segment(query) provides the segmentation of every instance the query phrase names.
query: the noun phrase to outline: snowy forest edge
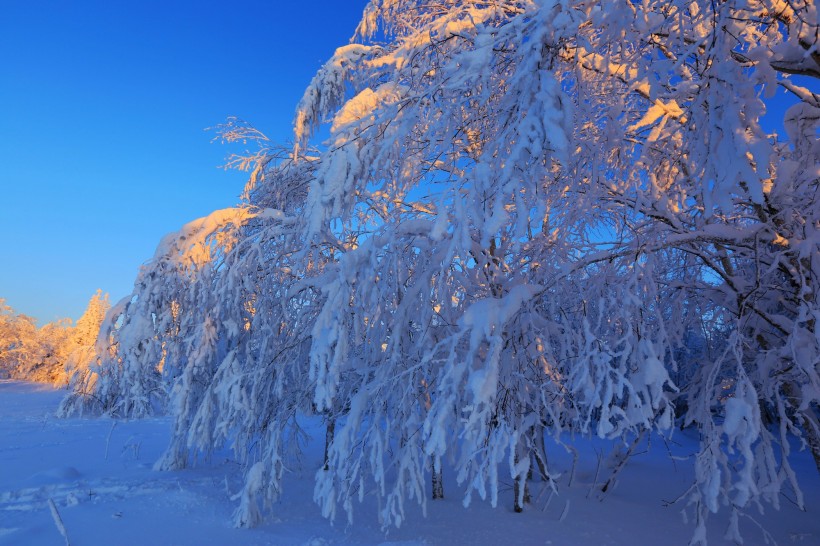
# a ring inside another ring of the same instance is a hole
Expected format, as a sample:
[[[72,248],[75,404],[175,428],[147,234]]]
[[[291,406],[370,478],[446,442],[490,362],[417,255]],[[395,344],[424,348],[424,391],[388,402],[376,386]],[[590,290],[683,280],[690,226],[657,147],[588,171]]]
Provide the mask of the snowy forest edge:
[[[378,519],[386,526],[402,524],[405,498],[425,505],[440,485],[442,464],[451,466],[468,492],[497,503],[501,475],[515,481],[515,509],[525,509],[528,474],[550,478],[544,435],[560,441],[566,433],[623,439],[627,447],[645,434],[692,426],[701,437],[693,484],[683,496],[695,525],[692,544],[705,543],[708,515],[730,510],[729,539],[740,540],[738,518],[761,502],[777,506],[784,487],[803,500],[789,457],[794,439],[810,450],[820,469],[820,342],[817,285],[820,268],[819,144],[820,97],[810,90],[820,76],[817,11],[813,2],[754,1],[610,2],[380,0],[368,4],[353,42],[340,48],[314,77],[297,109],[293,147],[279,147],[243,121],[231,120],[220,129],[225,141],[258,144],[258,151],[232,157],[231,164],[251,171],[242,205],[192,222],[164,239],[135,282],[134,292],[105,314],[96,344],[77,338],[69,366],[46,377],[41,353],[5,367],[21,377],[71,383],[61,414],[104,414],[129,418],[169,412],[174,420],[171,444],[155,468],[176,469],[230,444],[246,475],[235,516],[237,526],[256,525],[281,491],[282,472],[297,443],[300,416],[320,415],[326,425],[325,462],[316,475],[314,498],[325,516],[335,519],[339,508],[352,522],[353,502],[367,480],[380,498]],[[780,88],[794,100],[783,121],[787,139],[762,127],[766,102]]]

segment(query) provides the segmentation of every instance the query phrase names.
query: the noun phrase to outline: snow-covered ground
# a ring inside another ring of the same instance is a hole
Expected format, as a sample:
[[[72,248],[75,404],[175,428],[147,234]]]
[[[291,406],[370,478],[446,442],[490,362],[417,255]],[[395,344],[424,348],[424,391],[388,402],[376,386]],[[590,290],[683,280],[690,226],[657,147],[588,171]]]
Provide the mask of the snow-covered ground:
[[[598,465],[599,452],[603,458],[613,447],[605,442],[576,441],[580,456],[571,487],[572,458],[562,447],[550,446],[552,471],[560,473],[557,494],[552,494],[538,481],[532,485],[533,504],[522,515],[512,512],[512,487],[502,491],[497,509],[477,499],[465,510],[452,476],[445,475],[446,500],[429,503],[426,519],[418,509],[411,509],[406,524],[385,534],[377,524],[373,498],[366,496],[352,527],[342,520],[333,525],[323,519],[312,501],[314,470],[321,460],[321,435],[308,445],[301,467],[293,466],[285,480],[285,493],[264,525],[250,530],[233,529],[229,523],[235,504],[230,497],[240,489],[240,472],[226,453],[187,471],[157,472],[150,469],[169,438],[169,420],[116,421],[105,419],[57,419],[52,415],[64,393],[45,386],[0,380],[0,545],[65,545],[51,506],[52,501],[72,545],[151,545],[268,544],[324,546],[338,544],[438,545],[447,544],[658,545],[685,545],[693,529],[681,516],[682,503],[667,505],[684,491],[692,479],[691,455],[696,443],[688,434],[679,433],[668,444],[655,436],[650,451],[641,446],[620,477],[616,488],[603,498],[593,484],[608,477],[606,465]],[[765,544],[764,534],[756,527],[759,523],[780,544],[820,544],[820,481],[808,454],[800,452],[794,462],[803,479],[808,512],[801,512],[784,496],[780,512],[767,508],[765,514],[740,522],[747,544]],[[710,544],[724,544],[725,514],[710,521]],[[677,459],[666,456],[670,448]]]

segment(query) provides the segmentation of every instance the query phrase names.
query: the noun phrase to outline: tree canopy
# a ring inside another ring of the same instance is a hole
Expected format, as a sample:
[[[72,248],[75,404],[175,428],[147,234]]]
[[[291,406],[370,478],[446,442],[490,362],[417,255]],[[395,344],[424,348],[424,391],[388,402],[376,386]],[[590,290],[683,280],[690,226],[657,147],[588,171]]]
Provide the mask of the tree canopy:
[[[684,496],[696,522],[694,543],[704,542],[707,516],[725,506],[732,513],[728,537],[739,538],[738,518],[761,500],[777,506],[784,485],[800,491],[788,458],[791,437],[808,444],[820,469],[818,296],[820,144],[817,139],[820,99],[811,89],[820,75],[817,9],[804,1],[470,1],[374,0],[367,5],[356,35],[319,70],[296,109],[293,149],[276,148],[254,129],[234,119],[222,128],[225,140],[257,140],[260,152],[234,160],[252,171],[243,206],[214,213],[164,240],[129,296],[107,317],[88,396],[72,399],[65,411],[88,409],[133,417],[170,409],[175,418],[173,441],[158,466],[171,469],[230,441],[247,470],[236,523],[249,526],[262,518],[261,508],[279,495],[282,474],[300,431],[299,416],[318,414],[328,421],[327,463],[317,472],[315,498],[329,518],[341,507],[349,519],[366,482],[375,483],[384,525],[401,525],[407,498],[426,505],[426,478],[448,460],[467,489],[466,503],[475,495],[497,502],[501,474],[523,482],[532,465],[544,463],[543,436],[570,432],[625,439],[678,424],[701,432],[695,482]],[[782,135],[763,124],[771,97],[782,87],[791,97]],[[526,488],[516,488],[516,506],[523,504]]]

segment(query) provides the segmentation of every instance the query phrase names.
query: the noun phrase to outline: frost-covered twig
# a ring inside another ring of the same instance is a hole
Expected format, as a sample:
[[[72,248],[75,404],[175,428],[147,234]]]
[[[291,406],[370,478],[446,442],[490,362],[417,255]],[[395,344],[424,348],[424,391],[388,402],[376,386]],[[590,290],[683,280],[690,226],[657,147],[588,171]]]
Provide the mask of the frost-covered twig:
[[[107,436],[106,443],[104,459],[108,460],[109,449],[111,438],[116,427],[118,421],[116,420],[112,420],[112,425]]]
[[[70,543],[67,531],[62,520],[55,503],[51,497],[47,501],[49,506],[52,518],[59,532],[64,539],[66,544],[66,546],[70,546]]]
[[[563,522],[567,516],[569,512],[570,505],[570,501],[571,500],[567,499],[563,510],[559,518],[559,522]]]
[[[594,476],[588,492],[585,498],[589,498],[590,496],[597,486],[598,480],[599,475],[603,460],[603,455],[596,450],[596,457],[597,461],[595,474]]]

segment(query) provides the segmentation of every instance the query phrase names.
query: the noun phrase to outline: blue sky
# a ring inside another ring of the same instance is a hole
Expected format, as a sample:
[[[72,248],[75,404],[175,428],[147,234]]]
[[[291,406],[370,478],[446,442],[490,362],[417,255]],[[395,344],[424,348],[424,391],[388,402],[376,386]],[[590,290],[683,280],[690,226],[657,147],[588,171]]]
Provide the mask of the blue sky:
[[[307,2],[260,0],[113,1],[109,0],[3,0],[0,9],[0,259],[0,296],[17,311],[37,317],[41,324],[62,317],[78,318],[98,287],[110,294],[113,302],[129,294],[140,265],[149,259],[162,236],[209,212],[236,204],[246,175],[219,169],[230,149],[210,142],[214,135],[203,130],[234,116],[247,120],[278,142],[289,141],[295,105],[318,67],[352,35],[366,0],[314,0]],[[792,101],[779,90],[764,124],[782,133],[782,112]]]
[[[0,240],[0,296],[17,311],[37,317],[41,324],[62,317],[78,318],[98,287],[116,301],[129,293],[140,265],[150,258],[161,237],[195,218],[237,203],[246,175],[217,169],[230,149],[210,141],[215,134],[203,131],[233,115],[248,120],[277,142],[290,139],[294,107],[319,65],[350,38],[366,1],[313,0],[309,2],[278,2],[259,0],[113,2],[109,0],[4,0],[0,9]]]

